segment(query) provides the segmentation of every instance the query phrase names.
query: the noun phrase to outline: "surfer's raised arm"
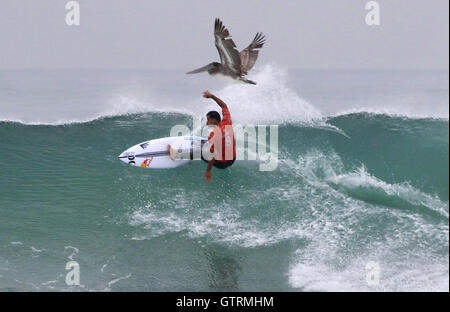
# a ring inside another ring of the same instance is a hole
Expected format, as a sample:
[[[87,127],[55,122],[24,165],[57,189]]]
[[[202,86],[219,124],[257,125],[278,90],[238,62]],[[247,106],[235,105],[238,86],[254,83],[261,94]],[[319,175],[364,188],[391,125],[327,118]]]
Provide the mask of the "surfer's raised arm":
[[[209,98],[214,100],[222,109],[227,109],[227,105],[219,98],[212,94],[208,91],[204,91],[203,93],[203,97],[205,98]]]

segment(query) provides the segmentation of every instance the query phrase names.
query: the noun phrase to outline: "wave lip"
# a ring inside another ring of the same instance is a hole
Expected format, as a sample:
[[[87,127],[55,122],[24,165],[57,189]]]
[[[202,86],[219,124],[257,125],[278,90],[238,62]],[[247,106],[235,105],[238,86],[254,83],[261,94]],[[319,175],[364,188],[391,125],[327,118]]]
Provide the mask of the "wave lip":
[[[357,171],[328,178],[326,180],[332,187],[344,192],[353,197],[367,202],[395,208],[412,208],[422,210],[428,210],[439,214],[448,219],[450,215],[448,211],[449,207],[436,197],[423,193],[413,187],[407,182],[399,184],[389,184],[369,174],[363,165]]]
[[[325,184],[337,191],[350,197],[368,203],[387,207],[410,210],[419,213],[432,214],[449,219],[449,203],[443,201],[435,195],[425,193],[412,186],[408,181],[392,184],[386,182],[370,174],[364,165],[352,171],[346,171],[341,158],[335,152],[329,151],[327,154],[319,150],[312,150],[298,158],[298,162],[288,159],[282,161],[295,173],[304,178],[317,187],[321,187]]]
[[[380,108],[364,107],[356,108],[340,111],[329,115],[326,117],[331,118],[340,117],[352,115],[371,115],[375,116],[380,115],[384,116],[401,118],[410,119],[433,119],[447,121],[450,119],[448,113],[444,114],[425,112],[427,113],[420,113],[416,111],[412,111],[407,109],[393,108]]]

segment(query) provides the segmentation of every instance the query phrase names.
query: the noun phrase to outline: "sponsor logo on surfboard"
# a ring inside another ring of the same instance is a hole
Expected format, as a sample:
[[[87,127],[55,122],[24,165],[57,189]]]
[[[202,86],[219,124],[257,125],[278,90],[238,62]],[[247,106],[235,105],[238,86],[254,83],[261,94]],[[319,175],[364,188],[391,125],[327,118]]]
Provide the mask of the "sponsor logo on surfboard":
[[[147,158],[142,162],[141,167],[145,168],[149,166],[153,159],[153,157],[149,157],[151,158]]]

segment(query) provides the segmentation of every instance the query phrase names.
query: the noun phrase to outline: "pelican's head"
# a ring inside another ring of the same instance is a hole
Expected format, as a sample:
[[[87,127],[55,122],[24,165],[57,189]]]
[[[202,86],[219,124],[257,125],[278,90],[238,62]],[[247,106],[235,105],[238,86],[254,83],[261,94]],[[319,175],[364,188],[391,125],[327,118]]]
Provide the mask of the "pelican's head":
[[[185,73],[188,74],[194,74],[206,71],[211,74],[212,73],[218,71],[221,65],[221,64],[217,62],[213,62],[207,65],[192,71]]]

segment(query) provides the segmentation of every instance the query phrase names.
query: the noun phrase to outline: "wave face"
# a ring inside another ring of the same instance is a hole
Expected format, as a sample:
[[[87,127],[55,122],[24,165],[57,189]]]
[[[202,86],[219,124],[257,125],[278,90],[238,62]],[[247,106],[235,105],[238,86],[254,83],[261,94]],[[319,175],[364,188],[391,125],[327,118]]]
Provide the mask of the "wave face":
[[[0,206],[3,214],[0,259],[0,289],[6,291],[29,290],[225,291],[229,290],[304,291],[448,291],[449,163],[449,124],[446,118],[422,118],[364,112],[323,116],[320,110],[299,96],[288,85],[285,75],[270,67],[256,74],[259,92],[233,85],[218,89],[217,93],[233,102],[241,101],[242,107],[230,106],[234,121],[241,124],[272,123],[279,124],[279,165],[274,172],[260,172],[256,161],[239,161],[228,170],[213,172],[213,184],[203,183],[205,166],[201,161],[173,170],[144,170],[125,165],[116,157],[129,146],[151,138],[166,137],[174,124],[193,125],[192,117],[208,111],[194,100],[185,102],[183,106],[159,106],[143,100],[132,100],[129,94],[119,97],[108,109],[65,122],[21,120],[0,121]],[[67,286],[65,282],[65,263],[72,260],[80,262],[81,286]],[[367,282],[367,264],[372,262],[379,265],[379,283],[373,286]],[[279,108],[271,115],[270,103]],[[246,113],[245,107],[251,107],[255,114]],[[288,114],[281,112],[285,100]]]

